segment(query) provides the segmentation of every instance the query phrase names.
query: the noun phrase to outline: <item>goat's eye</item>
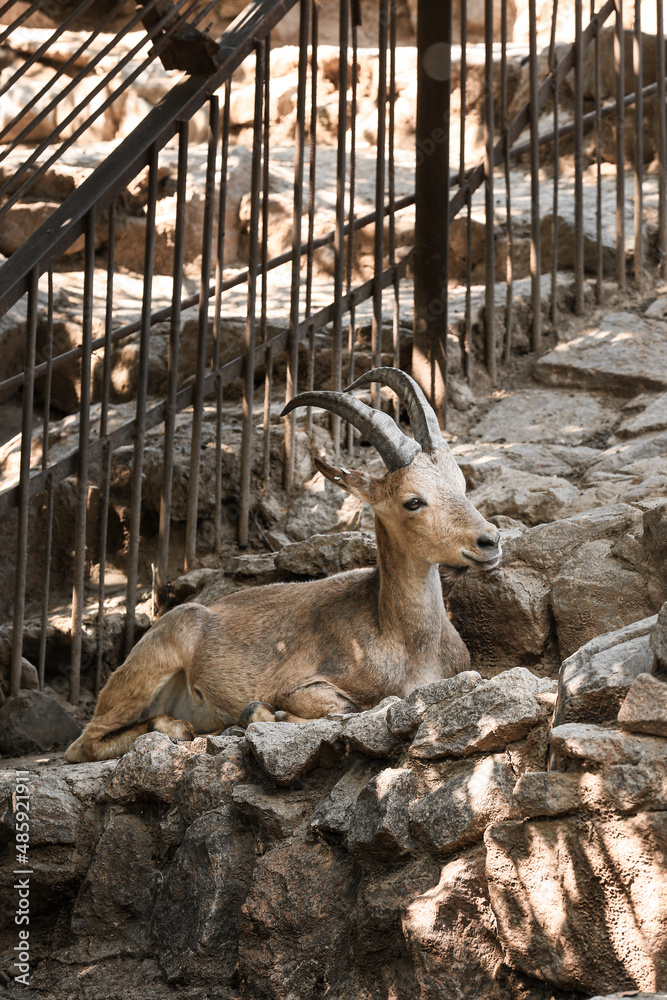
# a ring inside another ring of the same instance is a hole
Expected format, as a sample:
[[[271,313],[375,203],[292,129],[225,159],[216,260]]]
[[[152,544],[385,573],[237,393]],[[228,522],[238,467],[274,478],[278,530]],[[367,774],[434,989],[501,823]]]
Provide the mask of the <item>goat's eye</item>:
[[[422,507],[426,506],[426,502],[420,498],[414,497],[407,501],[403,504],[404,508],[409,511],[415,511]]]

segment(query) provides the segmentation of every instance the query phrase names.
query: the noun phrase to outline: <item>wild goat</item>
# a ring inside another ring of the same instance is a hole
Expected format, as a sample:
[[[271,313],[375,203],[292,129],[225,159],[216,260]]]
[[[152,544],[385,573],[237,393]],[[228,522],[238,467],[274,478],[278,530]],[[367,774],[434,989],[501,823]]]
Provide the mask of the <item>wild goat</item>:
[[[401,370],[380,367],[362,376],[345,391],[377,381],[393,388],[405,405],[415,438],[405,435],[389,415],[341,392],[307,391],[290,400],[282,415],[300,406],[317,406],[338,414],[353,424],[380,453],[389,471],[381,478],[316,461],[317,469],[327,478],[370,505],[374,513],[378,554],[377,567],[347,571],[319,581],[268,585],[235,593],[208,607],[189,602],[168,612],[149,630],[103,688],[93,719],[67,752],[68,762],[115,758],[125,753],[139,734],[158,730],[183,741],[237,723],[265,720],[295,722],[369,708],[391,694],[403,697],[420,685],[461,672],[470,664],[467,649],[446,615],[437,566],[494,568],[500,560],[499,531],[484,519],[465,496],[465,480],[441,434],[436,416],[418,385]]]

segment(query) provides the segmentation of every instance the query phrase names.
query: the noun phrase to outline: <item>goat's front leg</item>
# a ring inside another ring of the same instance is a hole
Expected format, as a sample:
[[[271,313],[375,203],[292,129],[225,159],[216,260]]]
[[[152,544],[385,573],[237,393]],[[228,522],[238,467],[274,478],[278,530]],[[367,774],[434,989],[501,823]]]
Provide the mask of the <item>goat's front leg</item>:
[[[346,692],[327,680],[316,678],[287,693],[275,693],[265,701],[252,703],[246,707],[240,717],[239,724],[245,726],[252,722],[273,720],[285,722],[300,723],[307,722],[333,714],[359,712],[359,707],[354,703]]]

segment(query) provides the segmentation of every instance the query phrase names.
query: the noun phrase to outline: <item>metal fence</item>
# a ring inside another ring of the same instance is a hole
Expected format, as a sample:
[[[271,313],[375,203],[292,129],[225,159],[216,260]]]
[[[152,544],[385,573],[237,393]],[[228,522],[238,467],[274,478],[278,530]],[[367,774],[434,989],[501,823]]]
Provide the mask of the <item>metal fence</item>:
[[[291,192],[291,249],[270,258],[271,214],[271,33],[296,0],[252,2],[214,45],[206,34],[194,56],[175,45],[185,17],[203,24],[210,8],[182,7],[146,20],[155,0],[140,9],[155,45],[146,58],[167,53],[167,65],[185,65],[189,73],[0,269],[0,316],[26,296],[25,364],[0,385],[0,400],[21,390],[23,418],[18,482],[0,492],[0,516],[16,547],[9,573],[13,595],[11,694],[19,691],[27,599],[40,605],[39,678],[44,685],[51,595],[54,512],[62,483],[73,483],[70,700],[78,702],[91,527],[96,537],[97,686],[100,682],[105,619],[105,579],[113,455],[130,446],[125,650],[133,645],[140,570],[142,498],[146,437],[151,428],[163,427],[157,574],[157,591],[165,590],[173,548],[172,511],[175,436],[178,414],[190,414],[190,459],[182,562],[186,571],[196,566],[203,423],[206,407],[215,408],[214,547],[221,538],[224,392],[233,383],[240,384],[243,410],[239,481],[238,542],[249,542],[254,431],[261,424],[264,484],[273,477],[271,404],[278,363],[284,364],[284,399],[316,383],[316,338],[326,332],[332,360],[325,387],[341,390],[355,371],[355,334],[365,302],[370,308],[372,363],[401,363],[400,331],[413,318],[412,369],[445,417],[449,331],[460,340],[464,378],[474,381],[475,357],[495,379],[499,362],[512,356],[516,275],[512,165],[529,158],[530,206],[531,350],[541,351],[544,295],[541,237],[540,150],[551,151],[550,323],[558,322],[559,212],[567,202],[574,212],[573,310],[583,312],[585,286],[584,209],[593,205],[600,250],[592,267],[598,301],[603,289],[604,160],[610,156],[604,122],[612,122],[616,169],[615,281],[624,289],[630,259],[633,279],[640,286],[648,260],[644,128],[647,103],[651,102],[657,174],[656,265],[667,277],[665,74],[662,0],[656,0],[656,34],[644,35],[637,1],[632,29],[624,29],[622,3],[607,0],[584,27],[581,0],[574,3],[575,42],[561,45],[552,30],[546,60],[539,61],[535,0],[529,2],[528,99],[510,119],[510,71],[521,71],[509,39],[506,4],[495,28],[492,2],[486,0],[484,45],[469,41],[465,2],[455,18],[451,4],[418,3],[415,193],[396,194],[397,0],[378,0],[370,30],[368,5],[363,6],[364,31],[377,37],[373,210],[359,212],[359,85],[361,4],[340,3],[334,203],[331,223],[316,208],[322,158],[318,70],[320,9],[314,0],[300,3]],[[240,64],[254,56],[246,267],[230,268],[226,259],[225,209],[236,141],[230,115]],[[119,205],[129,184],[147,169],[141,317],[119,323],[115,254]],[[199,292],[186,295],[187,190],[192,174],[191,123],[203,107],[209,113],[201,234]],[[81,344],[59,349],[54,333],[54,282],[68,249],[83,237]],[[172,149],[176,160],[171,302],[155,308],[154,281],[161,158]],[[80,367],[78,450],[58,459],[51,457],[51,387],[54,375],[75,361]],[[115,346],[139,334],[137,393],[132,417],[112,419],[111,362]],[[39,153],[53,146],[56,134],[43,141],[0,191],[0,220],[45,167]],[[224,323],[230,297],[239,287],[247,289],[243,351],[226,361]],[[484,220],[483,341],[475,343],[473,225],[480,211]],[[150,337],[168,326],[167,388],[159,400],[149,393]],[[178,376],[182,313],[198,306],[194,371],[190,381]],[[465,274],[457,279],[462,309],[453,315],[449,236],[455,220],[463,222]],[[472,164],[465,143],[473,77],[481,83],[474,108],[485,131],[484,161]],[[270,321],[271,274],[287,268],[289,299],[283,322]],[[612,60],[617,65],[615,99],[603,100],[607,23],[613,30]],[[284,486],[294,485],[294,414],[284,421]],[[354,269],[355,248],[365,232],[372,247],[372,275],[359,282]],[[626,157],[634,172],[634,240],[629,255],[626,236]],[[397,223],[414,209],[414,250],[398,247]],[[316,282],[315,256],[325,247],[334,249],[328,282]],[[91,427],[92,359],[98,360],[99,423]],[[572,178],[563,178],[558,165],[566,142],[574,155]],[[334,450],[353,445],[334,416],[331,426]],[[264,410],[258,419],[253,409],[258,376],[264,374]],[[60,72],[40,100],[43,114],[65,76]],[[33,429],[41,413],[41,456],[32,458]],[[84,114],[67,141],[80,139],[95,114]],[[494,250],[502,230],[505,259],[500,281]],[[595,176],[592,189],[584,188],[585,145]],[[628,143],[625,112],[634,106],[634,140]],[[19,121],[6,130],[15,144],[26,139]],[[95,336],[96,304],[101,299],[102,334]],[[653,79],[647,79],[644,57],[651,47]],[[414,281],[414,295],[402,291],[406,278]],[[130,72],[117,85],[126,89],[135,78]],[[454,93],[458,93],[458,115],[450,113]]]

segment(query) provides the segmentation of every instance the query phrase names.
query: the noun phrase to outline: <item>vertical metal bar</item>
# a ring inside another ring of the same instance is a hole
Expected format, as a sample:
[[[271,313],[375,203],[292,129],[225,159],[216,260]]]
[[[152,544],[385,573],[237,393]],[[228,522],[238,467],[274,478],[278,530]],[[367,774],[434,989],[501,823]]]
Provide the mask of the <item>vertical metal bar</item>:
[[[53,530],[54,499],[53,478],[49,474],[47,485],[46,514],[46,536],[45,541],[41,625],[37,667],[40,691],[44,689],[47,641],[51,559]],[[47,472],[49,463],[50,413],[51,401],[53,349],[53,272],[49,269],[48,274],[47,344],[47,370],[45,375],[42,457],[42,469]]]
[[[243,414],[241,460],[240,505],[238,531],[239,545],[246,548],[248,540],[253,432],[254,366],[256,331],[255,321],[256,303],[256,284],[258,260],[259,205],[262,152],[262,116],[264,76],[267,70],[267,42],[259,41],[255,48],[256,59],[253,131],[253,150],[251,172],[251,206],[249,234],[248,287],[243,385]]]
[[[506,214],[506,278],[507,284],[505,326],[505,360],[509,363],[511,356],[511,352],[513,317],[513,231],[511,211],[510,152],[507,130],[508,122],[508,102],[507,27],[507,4],[503,3],[501,7],[501,128],[504,139],[504,159]]]
[[[227,165],[228,161],[230,123],[231,79],[225,84],[225,100],[223,112],[221,161],[219,191],[218,233],[216,263],[216,278],[213,367],[216,372],[216,448],[215,481],[215,552],[220,553],[222,546],[222,428],[223,382],[220,367],[222,340],[222,316],[221,301],[224,259],[224,245],[226,222]]]
[[[286,401],[298,392],[298,366],[301,248],[302,234],[303,191],[305,131],[306,97],[308,66],[308,41],[310,29],[310,6],[305,0],[300,5],[299,48],[296,120],[296,136],[294,160],[293,215],[292,230],[292,258],[288,352],[288,364],[286,378]],[[292,489],[294,478],[294,446],[295,420],[293,412],[284,420],[285,462],[284,480],[286,489]]]
[[[665,89],[665,47],[664,24],[664,7],[663,0],[656,0],[657,31],[656,35],[657,57],[657,93],[658,127],[659,200],[658,211],[658,241],[660,257],[660,273],[663,278],[667,278],[667,103]]]
[[[493,174],[494,152],[494,105],[493,52],[493,0],[485,0],[485,111],[486,115],[485,182],[485,236],[486,258],[485,318],[486,332],[486,366],[490,377],[494,382],[497,374],[496,359],[495,283],[494,220],[494,181]],[[531,108],[535,101],[531,100]]]
[[[382,279],[384,252],[384,221],[386,134],[387,74],[387,40],[388,0],[380,0],[379,17],[378,52],[377,138],[375,189],[374,271],[372,333],[372,353],[374,366],[380,366],[382,349],[382,304],[383,294]],[[381,386],[375,382],[372,386],[372,395],[373,405],[377,408],[381,408]]]
[[[210,97],[209,115],[209,132],[202,245],[198,324],[197,359],[194,391],[189,481],[185,546],[185,573],[195,568],[196,558],[197,523],[204,398],[204,386],[208,339],[208,297],[211,270],[215,188],[215,172],[219,125],[219,104],[217,96]]]
[[[95,217],[93,211],[88,211],[84,221],[85,245],[84,278],[82,321],[82,346],[80,396],[79,454],[76,490],[76,511],[71,629],[71,665],[69,699],[76,706],[79,700],[82,641],[82,624],[85,596],[86,533],[87,515],[90,423],[91,359],[94,269],[95,265]]]
[[[419,0],[417,28],[418,72],[416,122],[414,281],[414,330],[412,365],[413,375],[432,403],[440,420],[444,424],[446,378],[448,246],[449,208],[448,203],[452,4],[450,0],[434,5],[427,0]]]
[[[100,524],[99,531],[100,543],[98,597],[97,645],[94,690],[97,695],[101,687],[102,675],[103,646],[105,622],[105,589],[106,555],[111,471],[111,444],[107,437],[108,431],[108,413],[110,396],[113,311],[114,296],[113,292],[115,260],[115,223],[116,219],[115,202],[110,206],[108,223],[107,280],[105,312],[104,351],[100,427],[99,436],[103,443],[102,466],[102,491],[100,507]]]
[[[21,459],[20,471],[16,566],[12,644],[12,655],[9,691],[10,696],[18,695],[20,687],[27,567],[30,501],[29,490],[34,392],[34,375],[36,352],[39,271],[37,265],[30,274],[29,285],[22,410]]]
[[[349,304],[348,347],[348,366],[347,379],[348,383],[354,382],[355,356],[356,301],[353,292],[352,278],[355,247],[355,234],[354,229],[356,190],[356,154],[358,98],[358,30],[361,23],[361,13],[360,0],[353,0],[351,10],[352,64],[350,122],[350,148],[349,193],[346,288]],[[354,439],[354,429],[351,423],[347,422],[347,449],[352,450]]]
[[[131,502],[127,581],[125,648],[125,655],[128,655],[134,643],[136,602],[137,598],[139,550],[140,544],[142,481],[146,428],[146,415],[152,288],[154,269],[155,227],[158,175],[158,149],[155,143],[149,151],[149,167],[143,290],[140,341],[140,354],[136,408],[134,453],[131,477]]]
[[[616,185],[616,277],[619,290],[624,292],[626,285],[625,240],[625,106],[624,102],[625,90],[625,38],[623,18],[623,0],[616,0],[616,39],[615,52],[617,71],[617,106],[616,115],[617,143],[616,160],[617,164]]]
[[[472,347],[472,307],[471,294],[472,272],[471,250],[472,232],[472,202],[470,190],[466,185],[466,268],[465,301],[462,353],[463,370],[466,379],[471,383],[473,362]],[[460,99],[461,103],[460,118],[459,185],[465,184],[465,126],[467,111],[467,10],[464,3],[461,7],[460,35],[461,41],[460,74]]]
[[[574,88],[575,106],[574,121],[575,125],[574,138],[574,228],[575,232],[574,245],[574,312],[582,315],[584,307],[584,243],[583,220],[583,47],[582,0],[575,0],[575,59]]]
[[[271,116],[270,111],[270,67],[267,66],[267,71],[264,76],[264,110],[262,176],[262,216],[260,270],[262,279],[260,317],[260,342],[264,343],[267,338],[268,275],[269,189],[270,176],[269,169]],[[264,394],[263,431],[263,476],[267,487],[269,485],[270,473],[270,404],[272,380],[273,353],[269,350],[266,362]]]
[[[397,33],[397,0],[390,0],[389,44],[390,48],[389,113],[388,175],[389,219],[389,263],[392,270],[393,300],[392,333],[393,362],[395,367],[400,367],[400,344],[399,327],[400,305],[400,284],[396,269],[396,231],[395,208],[395,112],[396,90],[396,55]],[[394,418],[398,422],[400,414],[400,403],[397,395],[394,401]]]
[[[600,33],[601,27],[598,22],[595,29],[595,109],[596,131],[596,270],[596,303],[602,303],[603,267],[602,214],[602,127],[601,104],[601,66]],[[595,0],[591,0],[591,20],[595,13]]]
[[[538,353],[541,349],[542,340],[541,291],[540,205],[539,200],[539,133],[538,80],[537,22],[535,0],[529,0],[529,41],[530,55],[529,59],[530,83],[530,158],[531,180],[531,232],[530,255],[532,332],[531,341],[532,350]]]
[[[318,0],[311,0],[311,95],[309,125],[309,183],[306,288],[304,313],[306,320],[310,320],[312,309],[312,295],[314,252],[313,248],[316,171],[318,109],[317,100],[318,96],[317,79],[318,53],[318,31],[319,15]],[[315,331],[314,326],[311,322],[308,327],[309,343],[308,389],[312,390],[314,385],[315,353]],[[312,432],[312,407],[307,407],[306,428],[309,436]]]
[[[174,457],[174,446],[180,339],[182,283],[185,241],[188,150],[188,121],[179,121],[178,126],[178,151],[175,230],[174,237],[173,279],[168,358],[167,392],[165,402],[165,415],[163,457],[163,478],[160,502],[160,509],[157,569],[158,604],[162,604],[168,580],[168,566]]]
[[[555,328],[558,321],[558,222],[560,165],[559,156],[559,83],[555,45],[556,41],[555,37],[558,7],[558,0],[554,0],[553,6],[549,56],[549,68],[552,75],[553,123],[554,140],[553,151],[553,198],[552,203],[553,235],[551,283],[551,321]]]
[[[347,117],[348,61],[348,0],[342,0],[339,6],[339,93],[338,112],[336,180],[335,236],[334,243],[335,256],[334,275],[334,306],[332,348],[332,390],[340,391],[342,386],[342,302],[344,275],[344,242],[343,233],[345,218],[346,145]],[[331,414],[331,425],[335,458],[340,455],[340,434],[341,418],[336,414]]]
[[[641,294],[643,282],[644,252],[643,199],[644,150],[643,133],[643,42],[641,28],[641,0],[635,0],[635,19],[633,43],[633,68],[635,95],[635,159],[634,182],[634,271],[635,281]]]

